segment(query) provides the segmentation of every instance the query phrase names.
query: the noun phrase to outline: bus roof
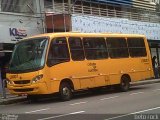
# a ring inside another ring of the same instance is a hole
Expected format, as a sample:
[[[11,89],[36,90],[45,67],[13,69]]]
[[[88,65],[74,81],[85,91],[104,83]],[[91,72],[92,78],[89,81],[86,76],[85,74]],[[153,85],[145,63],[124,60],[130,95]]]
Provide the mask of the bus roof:
[[[40,37],[51,37],[49,38],[58,37],[71,37],[69,36],[76,37],[145,37],[145,35],[137,34],[128,34],[114,33],[87,33],[73,32],[59,32],[57,33],[49,33],[41,34],[25,38],[26,39]]]

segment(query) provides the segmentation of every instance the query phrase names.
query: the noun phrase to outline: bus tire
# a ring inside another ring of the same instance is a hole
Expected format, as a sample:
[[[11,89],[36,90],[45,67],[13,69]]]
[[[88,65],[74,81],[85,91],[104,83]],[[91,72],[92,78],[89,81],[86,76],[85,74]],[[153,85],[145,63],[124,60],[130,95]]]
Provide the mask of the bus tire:
[[[129,90],[130,86],[130,78],[127,76],[122,76],[120,86],[120,90],[123,92],[127,92]]]
[[[66,101],[70,100],[72,97],[72,91],[70,85],[66,82],[62,82],[60,86],[60,88],[59,92],[61,100]]]

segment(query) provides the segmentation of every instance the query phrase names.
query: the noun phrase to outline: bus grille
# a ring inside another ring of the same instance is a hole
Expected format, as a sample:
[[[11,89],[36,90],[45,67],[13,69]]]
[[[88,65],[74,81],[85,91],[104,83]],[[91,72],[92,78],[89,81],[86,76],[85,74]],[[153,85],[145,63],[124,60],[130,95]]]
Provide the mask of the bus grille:
[[[30,80],[22,80],[18,81],[14,81],[14,84],[29,84],[30,82]]]
[[[14,89],[15,92],[29,92],[35,90],[32,88],[29,88],[25,89]]]

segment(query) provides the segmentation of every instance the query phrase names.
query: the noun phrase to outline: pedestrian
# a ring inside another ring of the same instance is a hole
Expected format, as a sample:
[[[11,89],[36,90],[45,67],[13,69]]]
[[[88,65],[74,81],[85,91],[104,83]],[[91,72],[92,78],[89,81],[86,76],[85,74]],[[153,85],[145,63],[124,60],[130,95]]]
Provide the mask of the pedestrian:
[[[0,92],[1,96],[0,94],[1,98],[5,99],[6,97],[6,93],[3,79],[3,74],[2,70],[3,72],[2,68],[3,70],[2,64],[3,64],[0,60]]]
[[[3,92],[3,80],[2,82],[3,78],[2,80],[1,69],[1,62],[0,64],[0,93],[2,96]]]
[[[155,56],[153,56],[152,61],[153,68],[155,77],[156,80],[159,76],[158,67],[157,57]]]

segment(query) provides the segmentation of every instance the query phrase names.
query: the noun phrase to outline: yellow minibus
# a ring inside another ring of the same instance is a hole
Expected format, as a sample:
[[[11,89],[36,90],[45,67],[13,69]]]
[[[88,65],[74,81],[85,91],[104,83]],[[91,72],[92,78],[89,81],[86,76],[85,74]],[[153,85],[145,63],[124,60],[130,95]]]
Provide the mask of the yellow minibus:
[[[38,35],[24,39],[16,44],[13,52],[11,60],[9,64],[7,76],[7,85],[10,93],[18,95],[22,95],[24,94],[28,96],[28,98],[34,98],[34,96],[39,95],[58,93],[62,100],[67,100],[71,99],[73,92],[83,90],[114,85],[121,89],[121,91],[126,91],[130,88],[130,83],[134,81],[149,79],[154,77],[151,59],[150,51],[146,37],[144,35],[132,34],[122,34],[100,33],[85,33],[64,32],[60,33],[50,33]]]

